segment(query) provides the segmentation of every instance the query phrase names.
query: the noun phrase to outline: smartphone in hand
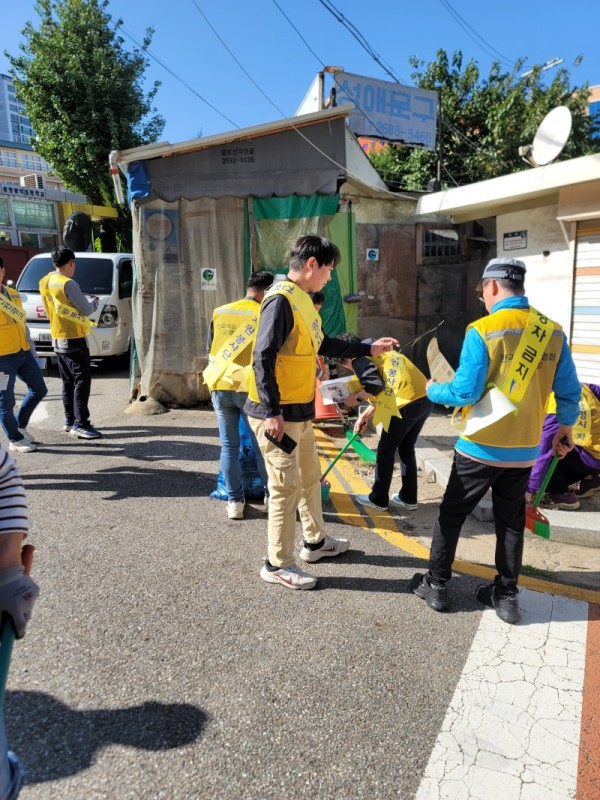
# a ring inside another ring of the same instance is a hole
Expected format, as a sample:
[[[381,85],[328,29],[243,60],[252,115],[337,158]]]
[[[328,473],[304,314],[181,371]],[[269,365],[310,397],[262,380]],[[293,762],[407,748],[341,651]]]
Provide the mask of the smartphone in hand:
[[[287,433],[284,433],[280,442],[272,435],[265,431],[265,437],[276,446],[286,453],[291,454],[296,446],[297,446],[297,442],[290,437]]]

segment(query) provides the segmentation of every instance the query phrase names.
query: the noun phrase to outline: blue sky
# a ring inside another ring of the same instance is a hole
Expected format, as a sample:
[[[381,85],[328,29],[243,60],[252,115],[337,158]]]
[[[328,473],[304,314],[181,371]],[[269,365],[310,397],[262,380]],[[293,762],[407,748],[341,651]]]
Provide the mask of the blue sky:
[[[353,73],[385,80],[391,79],[319,0],[169,0],[111,0],[109,10],[114,19],[121,18],[126,32],[140,41],[149,25],[156,29],[150,50],[176,77],[151,58],[146,78],[162,82],[154,103],[167,122],[161,139],[175,142],[293,116],[317,72],[324,66],[340,66]],[[362,3],[357,0],[332,0],[334,6],[358,29],[381,59],[405,82],[411,86],[409,55],[431,62],[439,48],[462,51],[466,61],[473,57],[486,77],[493,60],[499,60],[508,72],[518,57],[525,57],[529,67],[560,56],[571,74],[573,85],[600,84],[600,51],[597,28],[597,0],[576,0],[562,4],[532,0],[505,0],[501,3],[488,3],[483,0],[422,0],[418,3],[389,0]],[[4,0],[0,46],[0,72],[7,73],[8,63],[2,52],[16,53],[25,21],[38,22],[34,0]],[[248,77],[217,37],[221,38],[253,80]],[[573,66],[577,55],[584,54],[580,66]],[[127,48],[135,46],[124,34]]]

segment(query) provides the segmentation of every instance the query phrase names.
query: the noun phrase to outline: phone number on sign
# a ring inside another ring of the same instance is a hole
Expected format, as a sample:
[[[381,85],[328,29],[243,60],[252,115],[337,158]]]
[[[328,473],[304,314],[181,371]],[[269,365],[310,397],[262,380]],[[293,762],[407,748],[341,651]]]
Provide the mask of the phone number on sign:
[[[372,134],[377,134],[389,138],[400,139],[406,142],[414,143],[431,144],[433,139],[431,132],[418,129],[404,129],[402,126],[391,123],[383,123],[372,126]]]

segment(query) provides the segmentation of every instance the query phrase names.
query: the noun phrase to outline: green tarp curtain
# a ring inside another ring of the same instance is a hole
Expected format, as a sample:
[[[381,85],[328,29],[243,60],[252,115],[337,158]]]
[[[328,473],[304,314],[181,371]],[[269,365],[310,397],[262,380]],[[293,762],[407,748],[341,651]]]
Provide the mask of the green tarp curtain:
[[[354,292],[355,268],[353,237],[354,225],[353,214],[336,214],[339,203],[339,195],[315,195],[308,197],[293,195],[288,197],[252,198],[250,203],[246,201],[246,219],[250,221],[246,227],[245,266],[244,272],[246,281],[250,274],[252,261],[251,225],[258,269],[272,271],[277,274],[287,274],[290,247],[299,236],[311,233],[328,237],[338,245],[342,254],[342,262],[332,274],[332,280],[324,287],[325,299],[321,314],[324,331],[330,336],[335,336],[347,330],[357,331],[357,310],[355,306],[343,304],[342,296]]]

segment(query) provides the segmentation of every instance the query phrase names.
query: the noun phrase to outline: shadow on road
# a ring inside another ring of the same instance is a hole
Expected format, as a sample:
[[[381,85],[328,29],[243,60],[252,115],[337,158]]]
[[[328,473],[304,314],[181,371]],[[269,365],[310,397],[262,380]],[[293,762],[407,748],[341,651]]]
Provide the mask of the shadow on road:
[[[209,496],[215,487],[216,479],[215,473],[192,472],[137,466],[124,466],[95,471],[91,473],[69,474],[59,473],[38,475],[31,473],[25,475],[25,487],[28,492],[44,490],[55,492],[58,484],[62,491],[102,492],[109,495],[105,500],[129,500],[133,498],[158,497],[196,497],[202,495]]]
[[[7,733],[11,748],[18,754],[26,765],[27,783],[41,783],[73,775],[91,767],[98,751],[114,744],[154,751],[167,750],[191,744],[200,737],[209,718],[201,709],[189,704],[165,703],[151,701],[134,707],[109,710],[74,710],[50,695],[40,692],[15,691],[7,693]]]

